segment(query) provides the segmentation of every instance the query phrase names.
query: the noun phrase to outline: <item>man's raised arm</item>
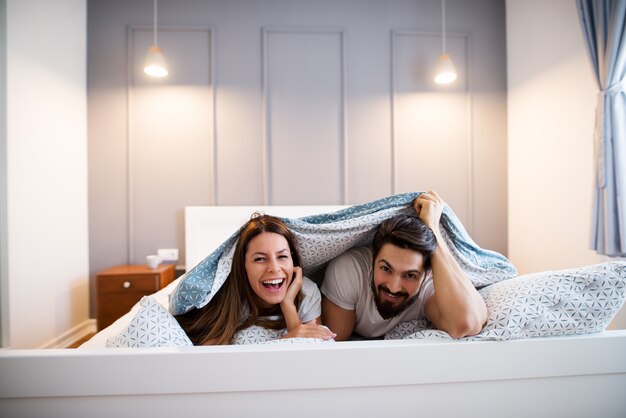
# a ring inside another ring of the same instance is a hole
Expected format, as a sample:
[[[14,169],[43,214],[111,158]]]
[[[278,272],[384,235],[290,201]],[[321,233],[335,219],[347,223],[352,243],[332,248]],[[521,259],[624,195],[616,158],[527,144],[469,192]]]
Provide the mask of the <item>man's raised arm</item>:
[[[432,229],[437,241],[437,247],[431,258],[434,289],[434,293],[426,303],[424,312],[427,319],[433,323],[437,328],[447,332],[452,338],[458,338],[479,333],[487,320],[487,310],[485,302],[461,268],[452,254],[441,234],[439,223],[445,202],[433,191],[419,195],[413,204],[421,220]]]

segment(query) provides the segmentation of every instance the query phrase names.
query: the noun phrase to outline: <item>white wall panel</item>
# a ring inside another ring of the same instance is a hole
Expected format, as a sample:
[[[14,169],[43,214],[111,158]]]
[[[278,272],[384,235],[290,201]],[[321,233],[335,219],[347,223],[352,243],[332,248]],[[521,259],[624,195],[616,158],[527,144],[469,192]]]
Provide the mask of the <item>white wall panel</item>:
[[[471,232],[472,163],[472,139],[470,125],[470,103],[467,82],[468,67],[466,63],[467,39],[463,36],[447,36],[447,52],[451,55],[459,77],[454,83],[442,86],[433,82],[437,56],[441,53],[441,35],[397,31],[392,33],[393,147],[394,193],[433,189],[443,197]]]
[[[152,42],[152,31],[148,28],[130,28],[129,33],[129,84],[128,88],[129,106],[128,116],[129,130],[128,144],[129,154],[129,212],[130,262],[142,264],[147,254],[155,254],[158,248],[180,248],[179,258],[184,260],[184,243],[183,206],[188,205],[205,205],[213,203],[215,165],[213,124],[214,108],[211,62],[211,33],[209,29],[178,28],[160,29],[159,44],[168,63],[169,75],[164,78],[152,78],[143,73],[143,62],[147,51]],[[192,60],[195,65],[185,65]]]
[[[268,204],[339,204],[344,202],[345,174],[344,129],[345,125],[343,33],[339,31],[264,29],[263,77],[264,83],[266,167],[265,187]]]

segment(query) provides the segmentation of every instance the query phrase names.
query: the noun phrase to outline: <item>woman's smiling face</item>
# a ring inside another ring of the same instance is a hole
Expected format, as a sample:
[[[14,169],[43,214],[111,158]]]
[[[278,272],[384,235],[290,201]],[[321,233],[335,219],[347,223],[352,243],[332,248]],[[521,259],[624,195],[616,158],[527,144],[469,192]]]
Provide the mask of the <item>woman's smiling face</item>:
[[[250,285],[253,291],[259,298],[264,308],[269,308],[282,302],[285,297],[288,286],[293,275],[293,261],[290,248],[286,239],[281,235],[269,232],[263,232],[252,239],[248,244],[245,256],[245,267]]]

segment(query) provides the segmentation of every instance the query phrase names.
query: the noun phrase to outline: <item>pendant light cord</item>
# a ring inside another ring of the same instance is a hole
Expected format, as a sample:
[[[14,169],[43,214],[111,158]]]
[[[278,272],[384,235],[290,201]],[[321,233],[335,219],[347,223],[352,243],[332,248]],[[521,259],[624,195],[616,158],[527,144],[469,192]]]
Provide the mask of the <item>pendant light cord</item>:
[[[153,17],[154,22],[153,29],[154,29],[153,34],[153,42],[154,46],[157,46],[157,0],[154,0],[153,5],[154,3],[153,11],[154,9],[154,19]]]
[[[445,0],[442,0],[442,31],[443,49],[442,53],[445,54],[446,52],[446,29],[445,8]]]

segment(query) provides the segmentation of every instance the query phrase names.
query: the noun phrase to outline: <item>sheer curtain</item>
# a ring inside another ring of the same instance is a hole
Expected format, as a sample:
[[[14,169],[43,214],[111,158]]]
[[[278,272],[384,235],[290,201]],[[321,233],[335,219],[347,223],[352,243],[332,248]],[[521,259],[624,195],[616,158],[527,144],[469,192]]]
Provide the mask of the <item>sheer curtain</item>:
[[[596,112],[595,140],[595,189],[592,231],[592,248],[601,254],[612,256],[626,256],[626,77],[626,0],[577,0],[578,11],[585,39],[599,90]]]

